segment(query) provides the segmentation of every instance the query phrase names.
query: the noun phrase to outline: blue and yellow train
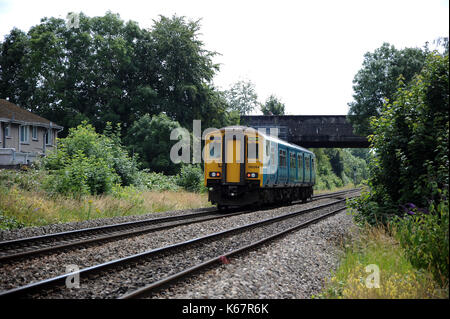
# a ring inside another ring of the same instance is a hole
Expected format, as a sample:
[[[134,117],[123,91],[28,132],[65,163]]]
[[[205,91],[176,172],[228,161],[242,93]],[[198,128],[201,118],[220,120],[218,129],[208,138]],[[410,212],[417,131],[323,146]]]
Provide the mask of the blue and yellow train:
[[[313,188],[316,178],[316,159],[314,153],[306,149],[250,128],[241,126],[231,126],[209,132],[205,137],[204,162],[204,182],[209,191],[209,200],[220,208],[253,204],[287,203],[300,200],[304,202],[313,195]]]

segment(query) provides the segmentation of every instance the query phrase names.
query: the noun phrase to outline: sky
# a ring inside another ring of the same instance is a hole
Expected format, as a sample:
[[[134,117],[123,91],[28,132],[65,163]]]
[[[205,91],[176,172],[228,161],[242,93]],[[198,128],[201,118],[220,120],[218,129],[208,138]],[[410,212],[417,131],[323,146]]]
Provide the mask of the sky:
[[[141,28],[150,28],[159,15],[170,16],[175,14],[193,20],[201,20],[200,38],[206,49],[221,53],[213,59],[215,63],[220,63],[220,69],[213,82],[220,89],[228,89],[234,83],[241,80],[251,81],[255,86],[259,101],[263,102],[273,93],[286,105],[286,114],[299,115],[332,115],[347,114],[349,102],[353,100],[352,80],[361,67],[365,52],[372,52],[387,41],[398,49],[408,47],[423,47],[427,40],[430,44],[439,37],[449,36],[449,0],[383,0],[295,1],[207,0],[113,1],[92,0],[54,1],[49,0],[31,1],[0,1],[0,36],[1,40],[14,26],[26,32],[32,26],[38,24],[43,17],[52,17],[66,18],[68,12],[82,12],[89,16],[102,16],[109,10],[114,13],[119,13],[122,19],[137,21]]]

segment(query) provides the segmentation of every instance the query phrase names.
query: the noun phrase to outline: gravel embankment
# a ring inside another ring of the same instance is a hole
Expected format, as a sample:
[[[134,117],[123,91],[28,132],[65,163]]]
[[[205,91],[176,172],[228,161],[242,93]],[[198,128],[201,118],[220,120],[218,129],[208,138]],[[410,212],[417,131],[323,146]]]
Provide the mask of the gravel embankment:
[[[320,293],[324,286],[325,281],[337,267],[341,252],[340,244],[342,239],[347,236],[351,236],[355,228],[352,217],[344,211],[310,226],[292,233],[278,240],[263,245],[257,249],[229,259],[230,264],[224,264],[200,273],[156,294],[151,298],[184,298],[188,299],[205,298],[248,298],[252,299],[267,298],[293,298],[298,299],[309,298],[313,295]]]
[[[64,273],[67,265],[77,264],[80,269],[100,263],[142,252],[151,249],[190,239],[211,233],[245,224],[266,218],[286,213],[298,209],[303,209],[326,203],[336,201],[333,199],[323,199],[323,200],[312,202],[306,204],[289,206],[220,219],[193,224],[151,233],[102,244],[103,245],[74,249],[75,250],[68,249],[55,254],[32,258],[28,260],[16,261],[6,264],[0,266],[0,290],[10,289],[19,286],[32,282],[59,275]]]

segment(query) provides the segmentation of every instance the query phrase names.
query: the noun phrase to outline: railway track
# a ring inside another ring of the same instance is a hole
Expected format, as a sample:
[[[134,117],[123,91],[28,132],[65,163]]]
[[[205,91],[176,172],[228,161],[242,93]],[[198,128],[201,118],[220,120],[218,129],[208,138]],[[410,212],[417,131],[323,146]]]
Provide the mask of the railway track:
[[[222,212],[214,208],[213,209],[194,213],[157,218],[152,218],[143,220],[102,226],[75,230],[25,238],[0,242],[0,262],[4,263],[14,259],[33,256],[45,253],[52,253],[59,250],[79,246],[97,244],[104,242],[143,234],[164,229],[221,218],[225,218],[252,212],[255,209],[247,209],[243,210],[235,209],[231,209],[226,212]],[[313,200],[316,200],[344,195],[350,192],[356,191],[356,189],[355,189],[313,196]]]
[[[222,260],[227,257],[252,248],[265,242],[291,231],[308,225],[345,209],[345,199],[340,199],[333,202],[315,207],[301,210],[201,237],[159,248],[83,269],[77,272],[62,275],[6,291],[0,293],[0,297],[25,297],[32,298],[36,297],[45,298],[51,297],[62,298],[131,298],[140,297],[151,292],[160,287],[192,272]],[[68,289],[65,285],[66,281],[75,276],[82,278],[82,287],[78,289]],[[349,191],[340,193],[341,196]]]

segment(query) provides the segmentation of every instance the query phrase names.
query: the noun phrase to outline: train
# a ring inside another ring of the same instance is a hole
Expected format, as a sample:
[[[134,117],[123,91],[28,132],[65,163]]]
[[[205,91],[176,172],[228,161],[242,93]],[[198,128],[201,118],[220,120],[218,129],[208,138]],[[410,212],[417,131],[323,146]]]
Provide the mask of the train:
[[[212,130],[205,135],[204,160],[204,183],[208,190],[208,198],[211,203],[221,209],[255,204],[256,205],[283,203],[290,203],[294,201],[300,201],[305,202],[313,196],[313,187],[316,181],[316,158],[313,152],[294,144],[285,141],[255,129],[243,126],[229,126],[216,130]]]

